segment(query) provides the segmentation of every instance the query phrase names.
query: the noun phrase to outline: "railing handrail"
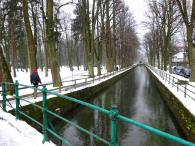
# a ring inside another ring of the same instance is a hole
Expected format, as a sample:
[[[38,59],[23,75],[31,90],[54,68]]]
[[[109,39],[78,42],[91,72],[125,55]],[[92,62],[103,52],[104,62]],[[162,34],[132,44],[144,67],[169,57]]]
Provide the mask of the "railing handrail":
[[[68,141],[56,133],[56,132],[49,128],[48,123],[48,114],[51,114],[57,118],[58,118],[70,124],[84,132],[97,139],[111,146],[119,146],[118,135],[117,136],[118,130],[118,120],[122,121],[126,123],[135,125],[136,126],[151,132],[165,138],[184,145],[191,146],[195,146],[195,144],[191,142],[178,137],[174,136],[162,131],[145,124],[143,124],[139,122],[119,114],[118,109],[117,107],[113,106],[111,110],[106,109],[84,101],[71,97],[51,91],[47,90],[48,89],[44,86],[41,90],[41,91],[43,95],[43,106],[35,105],[36,104],[29,101],[28,102],[32,103],[32,106],[34,106],[42,110],[43,112],[43,124],[39,122],[23,111],[20,107],[20,100],[26,100],[24,99],[20,99],[19,92],[19,87],[18,89],[19,83],[17,82],[15,83],[16,95],[16,119],[20,119],[20,115],[23,115],[43,128],[43,136],[44,136],[43,140],[44,142],[49,140],[48,136],[48,132],[49,132],[59,139],[63,141],[66,144],[71,145]],[[50,111],[47,107],[47,95],[48,93],[56,96],[82,105],[94,110],[97,110],[105,114],[111,118],[111,140],[109,141],[87,130],[68,120],[54,112]],[[6,100],[6,93],[4,89],[3,92],[3,99]],[[6,111],[6,108],[2,110]],[[3,84],[3,89],[5,88]]]

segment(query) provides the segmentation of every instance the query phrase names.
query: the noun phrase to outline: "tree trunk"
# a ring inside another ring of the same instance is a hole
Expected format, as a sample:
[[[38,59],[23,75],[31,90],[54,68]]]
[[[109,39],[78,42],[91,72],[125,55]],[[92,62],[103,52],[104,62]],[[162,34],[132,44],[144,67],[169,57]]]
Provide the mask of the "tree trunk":
[[[14,18],[11,23],[12,23],[11,26],[11,32],[12,36],[11,34],[11,40],[12,54],[12,64],[14,77],[16,77],[16,38],[14,28],[14,23],[13,25],[14,21]]]
[[[190,81],[194,82],[195,80],[195,45],[193,42],[191,49],[192,49],[191,60],[191,76]]]
[[[157,49],[157,57],[158,65],[158,69],[160,69],[160,56],[159,49]]]
[[[88,71],[89,75],[89,77],[94,77],[94,72],[93,68],[94,62],[94,49],[93,30],[91,31],[90,19],[89,16],[90,18],[89,6],[89,2],[88,0],[84,0],[82,1],[83,7],[83,34],[85,41],[85,47],[87,54],[87,59],[86,57]],[[94,19],[92,19],[92,24],[93,26]],[[93,13],[92,15],[94,15]]]
[[[164,59],[163,55],[164,55],[163,51],[161,51],[161,70],[163,70],[164,63]]]
[[[188,50],[188,59],[191,70],[191,74],[190,81],[193,81],[194,83],[195,79],[195,46],[192,41],[192,27],[188,26],[187,29],[187,36]]]
[[[45,15],[44,8],[44,4],[43,0],[41,0],[42,14],[42,26],[43,24],[42,33],[42,37],[44,49],[44,57],[45,61],[44,59],[45,63],[45,75],[47,78],[48,74],[48,63],[49,65],[48,60],[48,51],[46,50],[47,46],[45,45],[47,45],[46,38],[45,23]]]
[[[48,2],[47,0],[47,6],[46,17],[47,15],[46,24],[46,33],[47,49],[50,61],[51,71],[52,76],[53,84],[54,87],[59,86],[61,86],[62,85],[60,75],[59,61],[57,55],[56,48],[55,50],[54,33],[54,29],[53,12],[53,0],[49,0]]]
[[[169,73],[172,73],[172,59],[173,55],[172,54],[172,49],[171,48],[169,49],[171,52],[169,54]]]
[[[111,30],[110,23],[110,10],[109,6],[110,2],[109,0],[106,0],[106,54],[107,58],[105,59],[107,59],[106,64],[107,71],[110,72],[113,70],[113,49],[111,45],[111,32],[110,28]]]
[[[70,70],[73,71],[73,45],[72,40],[68,40],[68,46],[67,44],[68,49],[67,47],[68,51],[68,62]]]
[[[23,12],[25,25],[27,36],[28,47],[29,53],[30,69],[31,73],[33,72],[33,68],[36,67],[37,67],[37,63],[36,56],[37,50],[34,40],[33,36],[30,22],[29,18],[28,7],[28,0],[22,0],[23,4]]]
[[[1,44],[0,47],[0,66],[3,68],[0,69],[0,73],[2,70],[3,76],[3,81],[11,83],[13,83],[13,78],[12,80],[11,72],[9,68],[8,63],[6,61],[5,57],[3,53],[3,51],[1,47]],[[11,90],[7,93],[12,94],[14,93],[14,86],[12,85],[7,85],[7,89],[9,90]]]
[[[116,66],[116,40],[117,42],[116,33],[116,0],[113,0],[113,55],[112,60],[113,58],[113,65],[115,69]]]

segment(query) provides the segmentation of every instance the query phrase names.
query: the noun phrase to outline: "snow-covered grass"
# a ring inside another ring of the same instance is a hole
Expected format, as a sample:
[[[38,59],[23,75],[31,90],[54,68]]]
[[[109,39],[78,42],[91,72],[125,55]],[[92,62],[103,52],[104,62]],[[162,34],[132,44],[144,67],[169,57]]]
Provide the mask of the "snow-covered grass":
[[[86,81],[85,78],[88,80],[93,80],[88,78],[88,71],[85,71],[83,66],[82,65],[78,71],[78,69],[77,67],[73,67],[74,69],[74,71],[70,71],[69,67],[64,67],[64,66],[60,68],[60,74],[62,82],[62,86],[69,86],[75,84],[75,82],[78,83],[84,82]],[[17,76],[15,77],[13,76],[13,72],[11,73],[14,81],[18,80],[19,84],[25,85],[32,86],[30,82],[30,71],[26,72],[25,70],[18,69],[16,73]],[[38,69],[38,73],[42,82],[42,84],[47,84],[46,86],[48,90],[54,89],[58,89],[58,87],[54,88],[52,82],[52,77],[50,68],[48,71],[48,75],[46,78],[45,73],[45,72],[40,69]],[[33,94],[34,90],[30,88],[26,89],[24,89],[20,90],[20,96],[26,95]],[[107,72],[107,71],[103,65],[101,72],[103,73],[101,74],[106,74]],[[97,67],[94,68],[94,73],[97,79]],[[12,98],[12,96],[7,96],[7,98]],[[22,88],[24,86],[19,86],[19,88]],[[0,99],[1,100],[2,100],[1,96]]]
[[[73,82],[71,80],[77,79],[84,78],[88,77],[88,72],[84,70],[84,67],[80,67],[80,70],[77,69],[77,67],[74,67],[74,71],[69,71],[71,70],[67,67],[62,67],[60,68],[60,72],[61,80],[64,81],[70,81],[68,82],[63,82],[63,86],[67,86],[73,84]],[[16,74],[17,74],[17,77],[13,77],[13,78],[14,82],[17,80],[18,80],[19,84],[27,85],[31,86],[30,79],[30,71],[27,72],[25,71],[18,70]],[[46,86],[49,89],[53,89],[52,80],[51,70],[49,68],[48,72],[48,76],[46,78],[45,73],[45,72],[40,69],[38,69],[38,73],[42,82],[42,84],[50,84]],[[28,89],[30,88],[26,89],[20,90],[20,95],[32,94],[33,93],[33,89]],[[105,70],[105,69],[103,69],[102,71],[104,74]],[[13,75],[13,73],[12,71],[12,77]]]
[[[61,79],[62,81],[78,79],[80,78],[87,77],[88,75],[88,71],[85,71],[83,66],[82,65],[78,71],[78,68],[76,67],[72,67],[75,69],[72,71],[70,71],[70,68],[65,66],[64,66],[60,68],[60,73]],[[16,74],[17,74],[17,77],[13,77],[13,73],[12,71],[12,76],[14,81],[18,80],[20,84],[31,85],[30,82],[30,72],[22,71],[19,69]],[[41,71],[41,69],[38,69],[38,73],[41,79],[43,85],[44,84],[52,83],[52,80],[51,71],[49,68],[48,72],[48,76],[46,78],[45,74],[45,71]],[[102,67],[102,70],[101,70],[103,74],[107,72],[105,68],[106,67]],[[94,71],[95,75],[97,75],[97,69],[95,66]]]
[[[44,136],[25,122],[24,121],[16,120],[14,116],[8,113],[3,112],[0,108],[0,146],[54,146],[56,145],[51,142],[45,142],[44,144],[42,143],[43,137]]]
[[[148,66],[148,67],[154,75],[158,78],[160,82],[166,86],[169,91],[173,93],[178,100],[195,116],[195,82],[189,82],[189,79],[187,79],[178,75],[172,74],[171,74],[168,72],[163,71],[158,69],[151,66]],[[182,82],[188,82],[185,87],[185,84],[177,84]],[[167,79],[165,79],[166,75],[167,73]],[[170,77],[170,82],[169,79],[169,75]]]
[[[125,69],[121,70],[120,71],[107,74],[107,76],[101,75],[103,76],[98,77],[96,76],[93,81],[93,79],[89,78],[87,80],[88,83],[78,87],[74,87],[74,86],[69,88],[68,90],[64,90],[62,89],[60,93],[61,94],[65,95],[66,94],[77,91],[81,90],[85,88],[91,87],[106,81],[126,71],[131,69],[131,68],[135,66],[134,64],[133,66]],[[25,100],[29,101],[27,102],[21,99],[20,102],[21,106],[24,106],[30,104],[29,102],[35,103],[41,101],[42,101],[42,95],[39,95],[35,100],[32,95],[31,96],[25,97]],[[16,105],[15,103],[15,100],[13,100],[8,103],[7,101],[7,105],[11,104],[14,109]],[[47,97],[47,99],[49,99],[57,96],[50,94],[48,94]],[[6,107],[8,111],[13,109],[9,106]],[[33,93],[33,90],[31,89],[26,89],[24,90],[28,91],[32,90]],[[84,79],[83,82],[85,82]],[[20,90],[19,93],[21,92]],[[39,89],[41,89],[40,87]]]

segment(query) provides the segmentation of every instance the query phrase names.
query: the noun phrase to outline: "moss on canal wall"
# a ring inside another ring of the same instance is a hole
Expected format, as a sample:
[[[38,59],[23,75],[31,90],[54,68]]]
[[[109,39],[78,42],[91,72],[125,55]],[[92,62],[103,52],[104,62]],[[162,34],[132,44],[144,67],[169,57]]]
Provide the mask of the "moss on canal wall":
[[[89,100],[95,96],[95,95],[104,90],[123,77],[130,71],[133,69],[130,69],[130,70],[120,74],[121,75],[116,76],[113,78],[103,82],[97,85],[90,87],[88,87],[84,89],[67,94],[66,95],[70,97],[75,97],[73,98],[79,99],[84,101]],[[47,103],[48,107],[49,110],[54,111],[60,114],[64,114],[71,111],[79,105],[75,103],[68,100],[57,97],[52,98],[48,99]],[[21,110],[24,111],[33,117],[33,118],[42,123],[42,111],[39,109],[31,105],[27,105],[27,106],[22,107]],[[26,121],[31,125],[37,129],[40,129],[41,131],[41,127],[37,126],[38,125],[33,122],[30,122],[26,117],[22,116],[20,117],[25,121]],[[42,106],[42,102],[39,102],[35,104]],[[49,114],[49,118],[52,118],[51,114],[50,116]],[[14,113],[14,111],[11,112]]]
[[[155,82],[160,93],[163,99],[166,103],[173,114],[174,117],[177,122],[177,123],[180,127],[180,128],[185,135],[186,138],[191,141],[195,142],[195,116],[193,116],[191,112],[187,109],[185,107],[175,96],[167,87],[163,85],[155,75],[148,69],[150,73],[150,74]]]

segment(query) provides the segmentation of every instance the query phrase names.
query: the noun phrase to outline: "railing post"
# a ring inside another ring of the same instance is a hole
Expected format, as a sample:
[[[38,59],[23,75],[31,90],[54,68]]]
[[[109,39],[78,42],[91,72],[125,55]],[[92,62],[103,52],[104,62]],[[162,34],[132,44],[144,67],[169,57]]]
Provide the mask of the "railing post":
[[[118,109],[116,105],[113,105],[111,111],[111,146],[119,146],[118,139],[118,127],[117,116],[119,113]]]
[[[19,114],[19,107],[20,103],[19,90],[18,85],[19,87],[19,83],[16,79],[15,85],[15,89],[16,101],[16,112],[15,110],[16,115],[16,119],[19,120],[20,119]]]
[[[76,78],[74,81],[74,86],[76,86]]]
[[[184,96],[186,99],[186,93],[187,87],[187,83],[185,83],[184,89],[185,87],[184,92]]]
[[[87,78],[85,78],[85,83],[87,83]]]
[[[43,136],[44,134],[43,140],[43,144],[45,141],[49,141],[48,134],[48,130],[47,132],[48,126],[48,120],[47,105],[47,90],[46,86],[43,86],[42,90],[43,98],[43,110],[42,108],[43,114],[43,130],[42,128],[43,132]]]
[[[87,83],[87,78],[85,78],[85,83]]]
[[[61,93],[61,84],[63,83],[60,83],[59,89],[59,93]]]
[[[169,75],[169,85],[170,83],[170,73]]]
[[[6,112],[6,94],[7,96],[6,91],[6,83],[4,81],[2,84],[2,93],[3,99],[2,103],[3,111]]]
[[[165,73],[165,83],[167,80],[167,73]]]
[[[162,77],[164,81],[165,76],[164,75],[164,71],[162,69]]]
[[[179,79],[177,82],[177,93],[179,89],[179,81],[178,83]]]
[[[172,86],[173,88],[174,82],[174,77],[173,75]]]

